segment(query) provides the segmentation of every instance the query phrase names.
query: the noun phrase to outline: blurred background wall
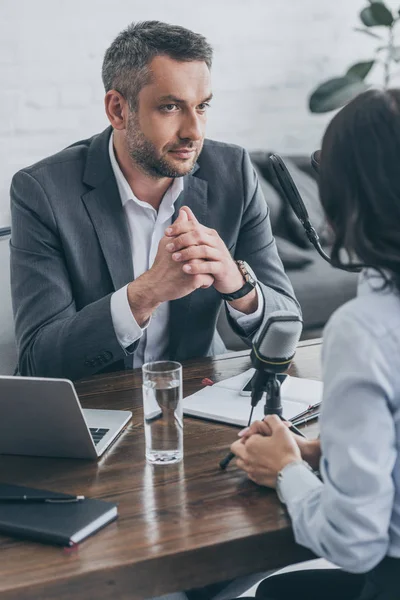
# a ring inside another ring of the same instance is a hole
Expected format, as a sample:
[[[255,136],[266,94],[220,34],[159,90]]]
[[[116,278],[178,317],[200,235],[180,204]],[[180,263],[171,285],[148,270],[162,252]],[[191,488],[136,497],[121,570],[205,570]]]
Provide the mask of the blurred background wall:
[[[157,19],[185,26],[205,35],[214,47],[213,89],[215,97],[209,115],[208,137],[239,144],[249,149],[271,149],[284,153],[308,153],[319,146],[322,132],[331,115],[311,115],[306,107],[309,91],[326,78],[343,73],[351,63],[370,58],[376,42],[352,30],[358,23],[357,12],[368,3],[364,0],[203,0],[197,3],[192,0],[17,0],[0,0],[0,165],[0,226],[8,224],[9,184],[14,172],[78,140],[95,134],[107,126],[103,108],[103,91],[100,74],[103,54],[115,36],[130,22],[136,20]],[[398,4],[388,0],[389,7]],[[375,77],[380,81],[379,69]]]

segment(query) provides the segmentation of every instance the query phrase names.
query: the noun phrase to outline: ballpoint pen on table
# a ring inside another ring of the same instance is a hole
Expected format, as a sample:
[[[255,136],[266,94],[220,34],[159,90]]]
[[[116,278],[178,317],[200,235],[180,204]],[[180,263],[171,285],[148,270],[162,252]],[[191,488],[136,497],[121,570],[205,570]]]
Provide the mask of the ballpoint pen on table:
[[[309,415],[310,416],[305,416],[301,419],[298,420],[294,422],[294,425],[297,427],[301,425],[305,425],[309,422],[318,418],[319,418],[320,413],[318,412],[314,413]]]
[[[308,408],[301,412],[296,415],[292,420],[293,423],[296,423],[296,421],[305,415],[309,414],[310,413],[317,408],[319,408],[321,404],[321,402],[319,402],[317,403],[308,407]]]

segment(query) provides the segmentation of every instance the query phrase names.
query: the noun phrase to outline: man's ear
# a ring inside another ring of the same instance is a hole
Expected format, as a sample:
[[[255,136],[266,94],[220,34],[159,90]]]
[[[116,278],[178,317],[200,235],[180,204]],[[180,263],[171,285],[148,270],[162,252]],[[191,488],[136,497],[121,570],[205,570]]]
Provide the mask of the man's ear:
[[[128,103],[124,97],[117,90],[110,90],[106,93],[104,101],[106,114],[113,128],[117,130],[122,130],[126,129],[129,113],[129,108]]]

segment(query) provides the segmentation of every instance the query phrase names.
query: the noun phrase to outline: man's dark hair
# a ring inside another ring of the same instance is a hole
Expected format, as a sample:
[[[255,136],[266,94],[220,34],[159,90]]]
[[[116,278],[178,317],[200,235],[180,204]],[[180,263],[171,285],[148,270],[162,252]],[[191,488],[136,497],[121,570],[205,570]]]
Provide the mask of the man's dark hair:
[[[204,61],[211,70],[213,50],[204,37],[183,27],[155,21],[145,21],[131,24],[119,34],[105,53],[102,69],[102,78],[106,92],[112,89],[119,91],[127,100],[132,111],[137,108],[137,98],[142,87],[151,82],[151,72],[148,66],[152,59],[157,56],[167,56],[178,61]]]
[[[332,120],[325,133],[322,146],[319,176],[320,198],[327,217],[335,235],[331,256],[333,263],[338,266],[343,264],[341,257],[343,249],[363,263],[380,271],[387,284],[391,279],[400,291],[400,90],[392,89],[387,91],[369,90],[358,96],[338,113]],[[389,271],[390,277],[384,275]]]

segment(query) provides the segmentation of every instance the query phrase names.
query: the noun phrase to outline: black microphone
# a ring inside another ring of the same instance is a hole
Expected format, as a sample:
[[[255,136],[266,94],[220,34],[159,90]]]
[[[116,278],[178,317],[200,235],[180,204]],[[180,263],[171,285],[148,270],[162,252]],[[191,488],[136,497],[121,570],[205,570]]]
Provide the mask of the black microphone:
[[[311,164],[314,170],[318,175],[319,173],[319,167],[321,154],[321,150],[317,150],[313,152],[311,156]]]
[[[306,207],[294,182],[284,162],[280,156],[276,154],[272,154],[269,158],[272,167],[281,187],[284,196],[288,202],[299,220],[302,224],[309,240],[323,259],[332,264],[331,258],[325,252],[320,244],[319,237],[315,229],[311,223],[309,217]],[[311,159],[311,163],[315,171],[319,173],[319,168],[320,150],[313,152]],[[363,265],[351,265],[347,266],[343,265],[337,268],[351,272],[359,272]]]
[[[253,411],[266,390],[266,403],[264,409],[264,414],[277,414],[283,421],[280,394],[280,384],[277,378],[277,374],[282,373],[288,369],[295,354],[296,349],[302,330],[302,320],[298,314],[290,311],[280,310],[270,314],[265,323],[253,340],[252,349],[250,356],[253,366],[256,370],[251,382],[252,387],[251,402],[251,411],[248,425],[250,425]],[[220,468],[224,470],[235,455],[231,452],[219,462]],[[292,425],[289,429],[300,436],[306,437],[296,428]]]
[[[276,379],[276,374],[285,372],[288,369],[295,354],[296,349],[302,330],[302,320],[298,314],[290,311],[281,310],[273,312],[269,315],[264,325],[257,334],[254,339],[250,356],[252,364],[256,371],[255,375],[252,380],[252,390],[251,403],[252,407],[256,406],[261,398],[266,384],[269,379]]]

